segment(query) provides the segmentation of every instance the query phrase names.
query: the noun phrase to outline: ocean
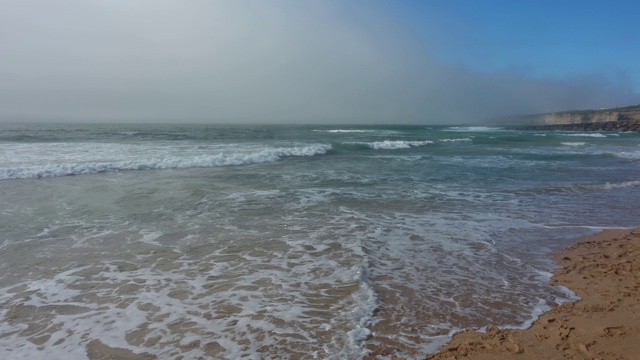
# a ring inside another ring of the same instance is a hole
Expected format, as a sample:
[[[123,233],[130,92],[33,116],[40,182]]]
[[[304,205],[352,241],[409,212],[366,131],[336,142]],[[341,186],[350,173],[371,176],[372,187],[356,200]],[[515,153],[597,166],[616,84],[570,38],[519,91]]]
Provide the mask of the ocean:
[[[484,127],[364,126],[83,125],[1,124],[0,135],[0,359],[97,359],[119,354],[153,355],[160,359],[356,359],[396,355],[419,359],[439,348],[461,329],[493,326],[523,328],[556,303],[577,300],[568,289],[551,286],[552,254],[580,238],[606,228],[632,227],[640,223],[640,133],[523,131]]]

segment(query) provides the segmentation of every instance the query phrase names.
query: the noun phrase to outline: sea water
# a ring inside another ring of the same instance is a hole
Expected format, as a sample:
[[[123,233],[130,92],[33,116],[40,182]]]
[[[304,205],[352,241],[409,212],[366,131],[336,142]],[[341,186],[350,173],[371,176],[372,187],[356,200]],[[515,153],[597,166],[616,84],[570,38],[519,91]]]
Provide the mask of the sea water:
[[[99,358],[113,349],[165,359],[359,359],[376,353],[418,358],[435,351],[458,330],[490,326],[525,327],[553,304],[576,299],[570,291],[548,284],[554,266],[549,255],[580,237],[608,227],[631,227],[640,223],[640,133],[596,132],[519,131],[480,127],[135,125],[31,125],[5,124],[0,127],[0,359]]]

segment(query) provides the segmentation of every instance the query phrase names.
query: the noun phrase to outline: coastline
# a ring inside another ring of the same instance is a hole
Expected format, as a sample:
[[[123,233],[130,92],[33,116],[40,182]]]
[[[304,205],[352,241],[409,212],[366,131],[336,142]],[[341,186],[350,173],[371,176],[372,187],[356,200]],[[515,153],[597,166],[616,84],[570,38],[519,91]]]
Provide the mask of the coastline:
[[[640,227],[633,229],[607,230],[580,240],[572,246],[555,255],[554,259],[560,265],[551,281],[553,285],[568,287],[582,299],[578,302],[561,304],[544,314],[526,330],[499,329],[493,326],[486,332],[467,330],[456,335],[451,342],[435,354],[427,356],[425,360],[495,359],[635,359],[640,353],[640,265]]]
[[[583,122],[560,124],[552,124],[520,126],[508,126],[507,128],[515,130],[520,130],[555,131],[604,131],[627,132],[629,131],[634,132],[640,132],[640,120],[619,120],[617,121],[589,122]]]

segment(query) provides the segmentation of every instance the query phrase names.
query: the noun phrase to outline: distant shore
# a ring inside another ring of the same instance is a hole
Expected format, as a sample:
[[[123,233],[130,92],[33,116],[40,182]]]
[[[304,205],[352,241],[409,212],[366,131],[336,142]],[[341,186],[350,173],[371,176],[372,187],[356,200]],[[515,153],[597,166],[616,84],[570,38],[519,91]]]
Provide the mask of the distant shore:
[[[637,359],[640,352],[640,267],[640,227],[632,230],[608,230],[584,239],[557,255],[554,259],[562,266],[555,273],[552,284],[568,287],[583,299],[575,303],[563,303],[542,316],[528,330],[508,330],[491,328],[486,333],[470,330],[456,335],[453,341],[436,354],[428,356],[426,360],[496,359]]]
[[[631,131],[640,132],[640,120],[624,120],[622,121],[594,122],[588,123],[579,123],[563,124],[545,125],[523,126],[510,126],[509,128],[517,130],[549,130],[572,131]]]
[[[640,131],[640,104],[630,106],[614,108],[606,108],[594,110],[576,110],[547,113],[523,115],[516,115],[487,119],[488,123],[514,128],[535,129],[582,130],[629,131]]]

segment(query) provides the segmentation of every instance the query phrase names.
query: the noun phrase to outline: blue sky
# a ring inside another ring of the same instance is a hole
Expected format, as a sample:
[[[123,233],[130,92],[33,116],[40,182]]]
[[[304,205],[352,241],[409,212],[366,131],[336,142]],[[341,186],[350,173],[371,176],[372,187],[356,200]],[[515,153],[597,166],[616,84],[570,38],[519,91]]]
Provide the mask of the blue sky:
[[[445,62],[454,63],[482,71],[520,71],[532,76],[569,77],[587,74],[601,74],[614,77],[629,76],[636,90],[640,91],[640,1],[550,1],[546,0],[530,1],[459,1],[422,1],[412,0],[384,4],[392,11],[430,48],[435,57]]]
[[[406,123],[427,124],[478,123],[498,116],[622,106],[640,103],[640,6],[631,1],[514,1],[263,0],[103,0],[89,1],[67,0],[0,0],[0,121],[159,122],[256,123]]]

